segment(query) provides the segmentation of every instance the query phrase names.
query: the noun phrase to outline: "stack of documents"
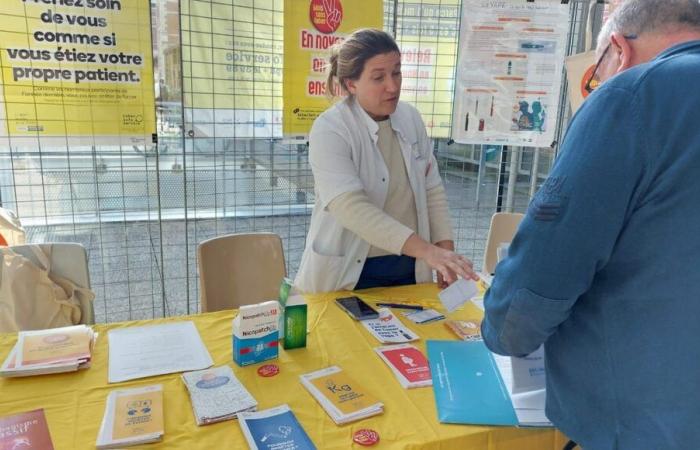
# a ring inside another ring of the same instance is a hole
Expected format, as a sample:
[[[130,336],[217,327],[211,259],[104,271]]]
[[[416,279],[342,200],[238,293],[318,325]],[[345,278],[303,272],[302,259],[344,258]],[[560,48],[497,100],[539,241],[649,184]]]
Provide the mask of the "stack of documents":
[[[257,407],[257,402],[236,377],[229,366],[222,366],[209,369],[184,373],[182,378],[189,392],[197,425],[204,425],[236,418],[237,414],[244,411],[254,411]]]
[[[163,406],[163,396],[162,385],[154,385],[145,387],[111,391],[108,396],[105,411],[96,444],[98,449],[122,448],[128,446],[144,444],[160,441],[164,433]]]
[[[131,327],[113,329],[108,332],[109,356],[108,381],[111,383],[171,373],[204,369],[212,366],[213,362],[192,320],[158,325]]]
[[[315,446],[287,404],[257,412],[242,412],[239,416],[239,424],[251,450],[282,450],[286,449],[303,450],[316,450]]]
[[[19,331],[17,342],[0,368],[0,376],[9,377],[18,377],[75,371],[90,367],[91,354],[97,334],[90,328],[84,325],[43,330],[27,331]]]
[[[375,348],[374,350],[389,367],[404,388],[413,388],[433,385],[428,361],[418,348],[410,344],[400,344]]]
[[[337,366],[333,366],[300,376],[302,384],[320,404],[336,424],[340,425],[383,413],[383,404],[368,393]]]
[[[544,363],[541,349],[525,358],[502,357],[491,353],[482,341],[431,341],[427,341],[427,350],[433,378],[433,388],[440,422],[447,423],[494,425],[552,426],[545,414],[545,386]]]
[[[546,380],[544,362],[544,349],[541,345],[536,351],[527,356],[520,358],[492,354],[504,384],[508,390],[514,410],[520,424],[526,426],[552,426],[545,414],[546,386]]]

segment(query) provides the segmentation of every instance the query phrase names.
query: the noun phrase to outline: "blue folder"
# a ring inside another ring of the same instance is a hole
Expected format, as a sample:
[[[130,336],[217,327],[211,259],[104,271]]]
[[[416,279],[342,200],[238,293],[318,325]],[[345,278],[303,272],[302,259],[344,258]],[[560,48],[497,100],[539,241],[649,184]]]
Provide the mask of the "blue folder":
[[[503,382],[493,357],[482,341],[467,342],[463,341],[449,341],[427,340],[427,350],[433,381],[433,386],[439,421],[443,423],[475,424],[484,425],[518,425],[519,423],[506,386]]]

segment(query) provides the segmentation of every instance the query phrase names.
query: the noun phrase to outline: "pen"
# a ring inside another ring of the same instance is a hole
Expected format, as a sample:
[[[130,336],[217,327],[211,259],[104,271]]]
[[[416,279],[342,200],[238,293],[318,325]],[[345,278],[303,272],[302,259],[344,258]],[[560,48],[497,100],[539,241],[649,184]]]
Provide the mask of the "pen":
[[[400,309],[422,310],[424,309],[422,306],[418,305],[413,305],[397,303],[377,303],[376,305],[379,307],[399,308]]]

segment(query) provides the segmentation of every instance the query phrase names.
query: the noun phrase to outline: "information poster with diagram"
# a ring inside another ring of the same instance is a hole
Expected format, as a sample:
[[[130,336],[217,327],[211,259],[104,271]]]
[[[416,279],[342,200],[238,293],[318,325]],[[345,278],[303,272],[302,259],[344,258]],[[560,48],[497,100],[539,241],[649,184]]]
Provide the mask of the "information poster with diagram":
[[[154,90],[150,20],[150,5],[148,0],[1,0],[0,5],[0,141],[28,147],[44,144],[75,145],[86,144],[141,145],[151,142],[151,134],[155,132]]]
[[[464,0],[455,86],[455,104],[453,114],[452,137],[456,142],[472,144],[488,144],[545,147],[550,146],[554,140],[570,16],[569,5],[556,1],[538,0],[532,3],[519,0],[504,1]]]

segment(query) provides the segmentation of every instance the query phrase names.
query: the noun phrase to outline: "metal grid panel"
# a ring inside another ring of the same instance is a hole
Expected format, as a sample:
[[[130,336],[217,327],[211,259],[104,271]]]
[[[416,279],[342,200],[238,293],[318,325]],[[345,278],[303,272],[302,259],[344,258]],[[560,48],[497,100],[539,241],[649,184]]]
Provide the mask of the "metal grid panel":
[[[31,242],[76,241],[88,248],[91,277],[97,296],[97,321],[112,321],[188,313],[198,311],[196,245],[204,239],[231,232],[271,231],[282,235],[290,275],[294,275],[303,250],[313,198],[313,181],[309,169],[305,147],[281,144],[275,111],[281,111],[281,78],[276,75],[282,59],[282,0],[159,0],[152,3],[153,34],[159,145],[144,147],[103,146],[23,148],[12,143],[0,145],[0,198],[3,206],[17,211],[28,231]],[[448,135],[457,44],[459,2],[447,0],[399,2],[385,1],[385,28],[395,33],[408,58],[403,99],[414,103],[426,117],[448,194],[458,249],[480,267],[489,219],[496,209],[522,211],[552,165],[555,149],[485,147],[449,144]],[[581,48],[582,24],[587,12],[587,1],[572,2],[572,30],[568,49]],[[268,43],[260,51],[271,59],[249,63],[236,57],[255,47],[258,39]],[[181,105],[202,104],[220,107],[218,111],[194,113]],[[195,25],[210,29],[214,34],[195,31]],[[234,33],[215,33],[229,25]],[[215,68],[224,68],[225,77],[217,75]],[[568,119],[564,107],[560,123]],[[193,5],[198,14],[189,14]]]
[[[308,164],[306,146],[281,144],[282,69],[283,53],[283,0],[254,1],[232,0],[182,0],[183,80],[186,137],[183,149],[185,200],[187,231],[187,258],[191,265],[187,277],[190,295],[187,309],[193,311],[197,309],[198,291],[193,263],[198,243],[215,236],[230,233],[266,231],[277,233],[282,237],[289,275],[293,276],[301,258],[313,201],[313,182]],[[207,35],[210,29],[211,41]]]

